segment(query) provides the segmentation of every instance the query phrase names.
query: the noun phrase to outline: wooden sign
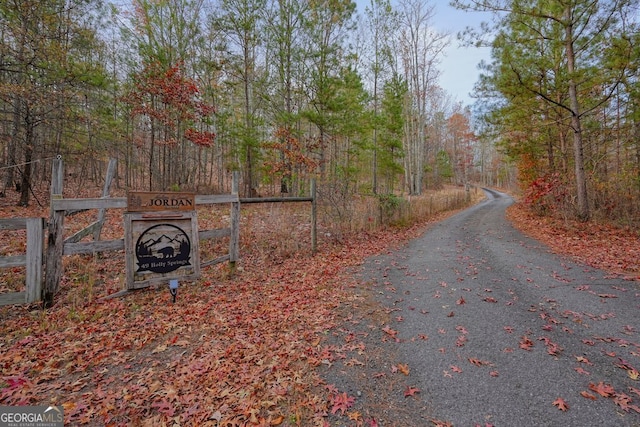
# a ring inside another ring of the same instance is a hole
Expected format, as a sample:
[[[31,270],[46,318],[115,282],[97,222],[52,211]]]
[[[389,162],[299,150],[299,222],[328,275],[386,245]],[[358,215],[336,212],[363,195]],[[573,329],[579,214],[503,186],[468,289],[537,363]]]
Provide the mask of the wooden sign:
[[[137,289],[161,282],[168,283],[170,279],[194,280],[200,276],[199,244],[196,211],[182,212],[170,212],[166,212],[129,213],[125,215],[125,243],[127,278],[127,289]]]
[[[149,192],[131,191],[127,193],[127,208],[129,212],[170,211],[194,211],[196,206],[194,193],[176,192]]]

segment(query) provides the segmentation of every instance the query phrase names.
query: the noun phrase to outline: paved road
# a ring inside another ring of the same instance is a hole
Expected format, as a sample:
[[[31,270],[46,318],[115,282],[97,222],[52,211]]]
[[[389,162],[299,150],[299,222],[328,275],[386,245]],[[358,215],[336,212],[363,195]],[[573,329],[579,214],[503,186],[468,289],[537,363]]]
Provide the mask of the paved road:
[[[625,281],[554,255],[544,246],[516,231],[505,218],[505,210],[513,201],[502,193],[487,191],[488,200],[440,223],[400,250],[366,261],[362,278],[378,288],[377,297],[392,313],[389,328],[397,331],[397,358],[410,366],[410,374],[405,381],[420,390],[419,397],[429,409],[432,418],[459,426],[640,426],[640,413],[622,408],[627,404],[636,405],[640,412],[640,380],[632,380],[633,368],[640,370],[640,289],[638,282]],[[605,398],[589,387],[601,384],[600,391],[611,396]],[[415,426],[432,425],[428,419],[416,419]],[[559,398],[566,402],[569,410],[561,411],[554,403],[561,405]]]

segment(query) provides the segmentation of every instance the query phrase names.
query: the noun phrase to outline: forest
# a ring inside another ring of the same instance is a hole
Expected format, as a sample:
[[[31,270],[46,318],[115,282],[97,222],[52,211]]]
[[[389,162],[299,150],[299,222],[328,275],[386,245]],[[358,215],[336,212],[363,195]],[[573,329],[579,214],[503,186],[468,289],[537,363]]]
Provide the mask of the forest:
[[[67,174],[79,180],[99,183],[108,158],[118,158],[117,186],[127,189],[224,192],[229,188],[231,171],[241,171],[241,194],[247,197],[270,194],[304,195],[311,178],[318,178],[324,193],[347,200],[355,196],[420,195],[423,191],[447,184],[466,186],[473,184],[521,190],[523,199],[539,213],[586,220],[599,219],[627,222],[637,221],[640,202],[640,63],[639,6],[631,0],[453,1],[452,6],[489,17],[481,27],[469,29],[458,37],[435,31],[436,5],[425,0],[373,0],[359,5],[349,0],[50,0],[4,0],[0,5],[0,102],[1,192],[19,191],[21,206],[29,205],[35,187],[48,185],[51,159],[60,154],[70,166]],[[473,108],[456,101],[438,85],[439,65],[445,45],[457,43],[491,47],[491,60],[482,64]]]

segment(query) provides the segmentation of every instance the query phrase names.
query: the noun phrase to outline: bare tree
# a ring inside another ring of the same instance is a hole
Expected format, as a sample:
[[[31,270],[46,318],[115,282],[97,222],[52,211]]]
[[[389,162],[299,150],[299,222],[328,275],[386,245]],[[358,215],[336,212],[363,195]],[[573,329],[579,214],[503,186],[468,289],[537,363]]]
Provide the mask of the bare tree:
[[[398,41],[400,58],[405,78],[409,87],[409,97],[405,104],[405,138],[404,143],[405,155],[405,180],[409,190],[409,194],[418,195],[422,193],[426,154],[427,134],[426,130],[427,122],[428,93],[435,87],[439,73],[437,66],[444,49],[448,44],[449,40],[446,34],[435,31],[431,25],[435,15],[434,6],[427,3],[423,0],[402,0],[399,5],[400,20],[401,24]]]

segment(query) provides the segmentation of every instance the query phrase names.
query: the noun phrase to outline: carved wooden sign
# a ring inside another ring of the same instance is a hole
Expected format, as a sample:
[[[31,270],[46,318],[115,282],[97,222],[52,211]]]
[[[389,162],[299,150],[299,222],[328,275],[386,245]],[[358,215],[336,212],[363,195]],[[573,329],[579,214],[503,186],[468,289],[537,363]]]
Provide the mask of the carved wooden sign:
[[[127,208],[129,212],[138,212],[161,211],[169,210],[174,211],[186,211],[195,210],[195,194],[183,192],[151,192],[131,191],[127,193]]]
[[[161,282],[168,283],[170,279],[193,280],[200,276],[200,261],[197,217],[195,209],[195,196],[190,193],[174,193],[128,192],[128,212],[125,216],[125,240],[127,285],[127,289],[137,289]]]

